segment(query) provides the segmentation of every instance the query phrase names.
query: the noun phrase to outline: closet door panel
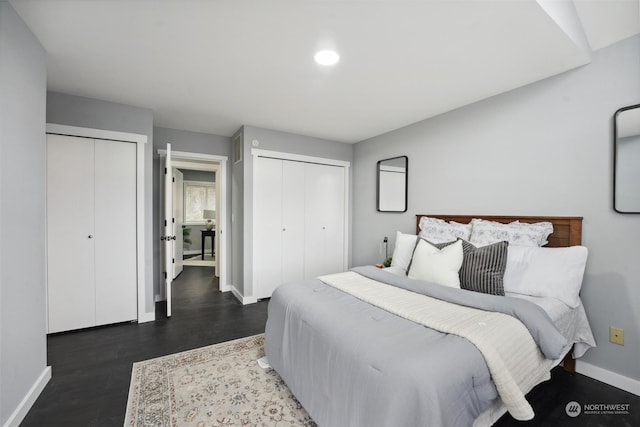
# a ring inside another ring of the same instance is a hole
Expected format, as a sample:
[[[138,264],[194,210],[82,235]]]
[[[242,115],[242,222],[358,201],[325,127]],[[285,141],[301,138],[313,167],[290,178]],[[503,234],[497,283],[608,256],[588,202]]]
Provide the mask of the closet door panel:
[[[346,267],[344,263],[345,221],[344,215],[345,209],[345,168],[337,167],[327,166],[322,175],[322,184],[324,189],[323,196],[325,198],[323,204],[323,230],[325,255],[323,258],[323,268],[327,271],[333,273],[344,271]]]
[[[282,189],[282,179],[283,161],[278,159],[256,157],[254,161],[254,253],[253,257],[254,279],[254,294],[258,299],[270,297],[274,289],[282,283],[282,206],[283,202]]]
[[[320,275],[329,273],[323,268],[324,247],[323,216],[323,190],[321,179],[322,165],[306,163],[305,166],[305,175],[304,179],[305,187],[305,230],[304,273],[305,279],[315,278]]]
[[[304,279],[305,231],[305,184],[304,180],[305,164],[300,162],[288,161],[283,161],[282,206],[282,283],[287,283]]]
[[[96,294],[96,325],[113,323],[137,319],[137,310],[136,191],[136,145],[132,143],[96,140],[95,145],[95,282]]]
[[[47,275],[48,329],[50,333],[93,326],[95,322],[94,253],[94,187],[93,170],[94,144],[92,139],[47,134]]]
[[[335,273],[343,271],[344,237],[344,168],[332,166],[315,164],[306,164],[305,171],[305,278],[313,278],[319,275]]]

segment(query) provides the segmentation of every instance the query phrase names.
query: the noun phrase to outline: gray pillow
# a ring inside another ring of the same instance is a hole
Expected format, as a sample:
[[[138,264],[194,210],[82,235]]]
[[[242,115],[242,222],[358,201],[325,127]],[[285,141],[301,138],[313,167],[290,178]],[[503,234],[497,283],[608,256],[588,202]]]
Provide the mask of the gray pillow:
[[[459,272],[461,288],[482,293],[505,296],[503,281],[506,265],[508,250],[508,242],[504,241],[481,247],[477,247],[461,238],[463,247],[463,262]]]

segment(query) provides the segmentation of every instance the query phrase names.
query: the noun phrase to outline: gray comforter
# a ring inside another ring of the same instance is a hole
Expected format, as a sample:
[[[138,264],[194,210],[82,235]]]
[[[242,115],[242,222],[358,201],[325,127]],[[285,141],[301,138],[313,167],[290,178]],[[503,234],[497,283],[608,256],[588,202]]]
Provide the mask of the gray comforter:
[[[476,347],[464,338],[435,331],[382,310],[323,283],[318,279],[279,286],[271,298],[265,335],[265,351],[271,365],[280,375],[315,421],[323,427],[362,426],[471,426],[474,420],[498,395],[483,357]],[[448,301],[481,309],[499,311],[516,317],[524,323],[547,358],[558,359],[567,343],[542,308],[528,301],[469,292],[399,277],[372,267],[361,267],[353,270],[372,279]]]

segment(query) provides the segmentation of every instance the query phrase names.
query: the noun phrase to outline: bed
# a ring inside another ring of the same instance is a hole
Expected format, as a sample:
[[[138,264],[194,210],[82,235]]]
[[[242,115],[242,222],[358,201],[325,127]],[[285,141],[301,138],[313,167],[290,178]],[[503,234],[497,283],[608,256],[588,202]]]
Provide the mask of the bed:
[[[523,396],[537,384],[548,379],[550,369],[563,361],[566,370],[574,370],[574,360],[595,344],[581,302],[573,308],[553,298],[505,293],[506,297],[461,290],[413,279],[372,267],[359,267],[349,272],[279,286],[271,297],[265,334],[265,351],[270,364],[280,375],[313,419],[321,426],[414,426],[418,425],[477,426],[491,425],[508,410],[517,419],[531,419],[534,414]],[[582,217],[531,217],[459,215],[416,215],[416,225],[425,217],[465,224],[474,218],[506,224],[516,221],[523,223],[552,222],[554,232],[548,236],[546,246],[559,248],[580,245]]]

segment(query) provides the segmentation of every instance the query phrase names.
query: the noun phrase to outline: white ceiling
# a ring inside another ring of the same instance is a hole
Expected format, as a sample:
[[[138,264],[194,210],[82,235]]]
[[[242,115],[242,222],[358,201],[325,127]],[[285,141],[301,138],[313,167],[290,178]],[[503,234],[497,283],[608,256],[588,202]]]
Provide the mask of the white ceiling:
[[[345,0],[332,1],[276,0],[91,0],[14,0],[10,2],[48,51],[48,90],[149,108],[153,110],[154,125],[229,136],[245,124],[346,142],[360,141],[588,63],[592,51],[640,32],[640,0],[562,0],[467,1]],[[342,58],[334,68],[323,68],[312,61],[316,49],[335,48]],[[590,48],[575,38],[586,35]]]

